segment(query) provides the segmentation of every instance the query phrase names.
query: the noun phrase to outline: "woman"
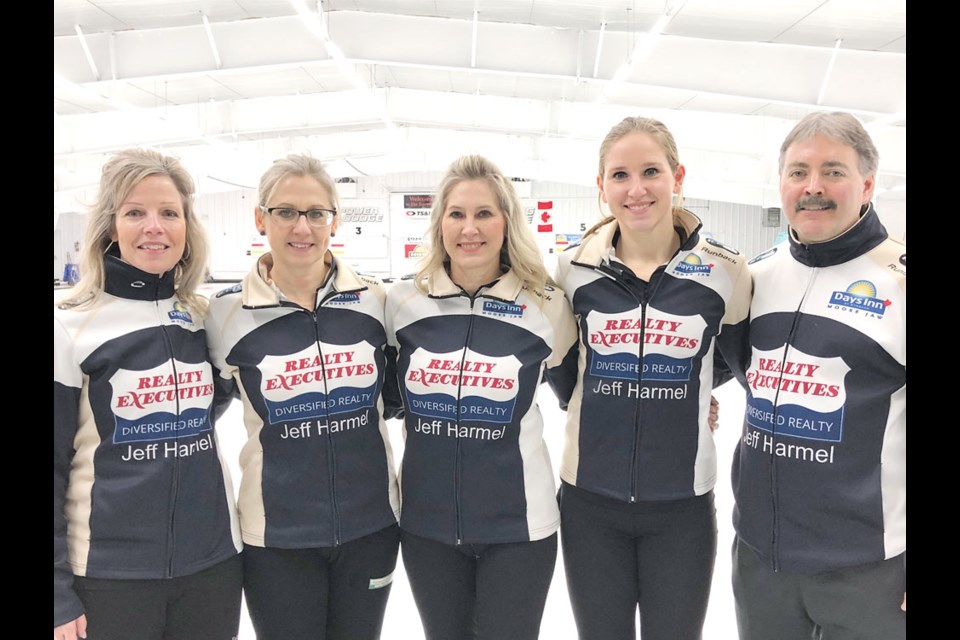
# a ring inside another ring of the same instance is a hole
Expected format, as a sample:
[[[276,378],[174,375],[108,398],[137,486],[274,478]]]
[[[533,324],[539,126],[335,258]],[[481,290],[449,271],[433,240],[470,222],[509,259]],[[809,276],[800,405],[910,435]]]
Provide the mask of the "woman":
[[[359,640],[379,638],[398,550],[399,534],[396,522],[399,505],[392,453],[383,416],[385,399],[391,416],[399,405],[382,396],[386,367],[383,308],[386,293],[378,279],[359,276],[328,250],[337,226],[336,186],[319,161],[307,155],[290,155],[274,162],[261,178],[254,220],[259,233],[266,236],[271,250],[259,258],[241,284],[220,293],[212,300],[208,333],[212,361],[223,379],[231,381],[242,399],[248,439],[239,459],[243,472],[238,504],[244,543],[244,589],[251,620],[260,640],[326,639]]]
[[[178,161],[150,150],[132,149],[115,154],[103,167],[97,199],[88,219],[81,279],[72,295],[54,311],[54,582],[55,640],[159,638],[232,639],[238,634],[241,594],[240,542],[229,476],[220,461],[213,426],[215,380],[207,358],[203,319],[207,301],[195,292],[205,270],[208,244],[193,208],[194,181]]]
[[[398,369],[405,410],[405,448],[402,469],[402,559],[428,639],[536,639],[555,563],[559,520],[552,469],[542,434],[543,425],[536,397],[543,370],[559,366],[576,341],[576,328],[563,294],[552,286],[512,185],[494,165],[480,156],[465,156],[452,163],[434,201],[429,230],[430,248],[417,278],[396,283],[388,294],[386,314],[390,344],[398,349]]]
[[[573,611],[581,638],[633,639],[638,605],[643,640],[699,638],[704,621],[716,551],[716,518],[712,491],[716,478],[716,455],[709,424],[712,386],[724,376],[713,365],[718,346],[730,356],[741,346],[749,308],[750,282],[745,262],[737,252],[700,235],[701,221],[681,207],[684,173],[673,137],[661,122],[647,118],[627,118],[610,130],[600,148],[598,194],[611,213],[585,234],[581,246],[560,255],[557,283],[566,291],[580,326],[580,356],[557,386],[561,402],[569,398],[566,449],[561,466],[561,499],[563,556]]]

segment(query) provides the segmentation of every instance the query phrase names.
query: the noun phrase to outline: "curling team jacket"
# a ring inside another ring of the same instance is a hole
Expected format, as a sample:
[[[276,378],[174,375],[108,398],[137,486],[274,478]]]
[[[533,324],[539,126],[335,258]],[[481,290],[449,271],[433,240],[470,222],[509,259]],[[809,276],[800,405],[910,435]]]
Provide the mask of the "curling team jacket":
[[[851,229],[831,241],[804,246],[794,236],[750,261],[755,290],[751,311],[750,340],[753,355],[746,374],[747,402],[744,430],[733,462],[733,484],[736,501],[734,520],[739,539],[769,561],[773,570],[811,574],[893,558],[906,550],[906,245],[889,238],[872,206]]]
[[[243,404],[244,422],[249,437],[239,457],[242,471],[238,505],[244,543],[259,547],[292,548],[334,547],[396,524],[399,504],[392,452],[383,415],[383,389],[386,366],[383,307],[386,295],[379,279],[359,276],[333,256],[327,280],[316,292],[316,307],[310,311],[287,299],[268,277],[273,255],[264,254],[241,283],[213,297],[207,327],[212,361],[220,376],[233,382]]]
[[[615,222],[607,223],[559,256],[557,281],[570,301],[580,329],[579,357],[566,359],[564,374],[551,380],[562,402],[569,400],[566,445],[559,474],[564,481],[585,490],[625,502],[675,500],[706,494],[716,482],[716,451],[707,419],[714,382],[730,377],[725,368],[714,368],[718,344],[727,360],[737,363],[734,353],[743,350],[750,296],[750,279],[746,261],[738,252],[699,234],[700,219],[685,210],[673,220],[682,240],[678,252],[645,283],[614,256],[619,227]]]
[[[447,544],[502,543],[540,540],[553,534],[560,525],[554,477],[543,435],[543,421],[536,399],[544,368],[558,367],[576,339],[576,326],[562,292],[548,285],[543,292],[526,289],[511,270],[470,296],[441,269],[432,277],[429,294],[420,293],[412,280],[399,280],[388,292],[386,312],[390,344],[398,349],[398,372],[405,410],[405,448],[401,472],[402,505],[400,527],[408,532]]]
[[[84,612],[72,587],[73,575],[109,579],[156,579],[191,575],[236,555],[241,547],[228,471],[220,463],[213,416],[224,403],[214,402],[215,379],[208,361],[202,319],[176,298],[172,271],[162,276],[148,274],[110,255],[106,257],[105,290],[90,307],[54,310],[54,627],[71,621]]]

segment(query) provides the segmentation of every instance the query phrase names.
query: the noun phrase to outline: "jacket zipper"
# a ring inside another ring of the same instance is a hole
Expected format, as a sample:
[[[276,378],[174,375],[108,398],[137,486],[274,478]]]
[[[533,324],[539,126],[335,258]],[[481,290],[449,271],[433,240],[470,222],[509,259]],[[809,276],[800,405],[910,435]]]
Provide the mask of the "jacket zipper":
[[[179,490],[179,482],[180,460],[179,455],[174,455],[171,485],[170,508],[167,548],[168,553],[166,573],[166,578],[172,578],[174,573],[174,561],[176,541],[175,530],[176,512]],[[160,311],[159,290],[159,280],[157,286],[157,291],[154,297],[155,306],[157,311],[161,332],[169,357],[173,374],[175,405],[175,414],[179,420],[180,410],[179,382],[174,350]],[[174,433],[174,445],[179,452],[179,432]]]
[[[332,431],[327,428],[327,454],[329,470],[329,496],[332,522],[333,526],[334,546],[339,546],[341,541],[339,508],[338,508],[336,484],[336,457],[335,444]],[[324,355],[321,343],[319,319],[316,309],[311,314],[315,332],[315,343],[319,356],[321,370],[323,377],[324,396],[326,400],[324,404],[324,414],[328,427],[330,422],[329,408],[329,392]]]
[[[330,423],[329,406],[329,391],[326,372],[326,365],[322,348],[318,310],[330,299],[346,292],[332,288],[323,297],[312,312],[295,305],[304,312],[311,314],[315,332],[315,342],[320,358],[321,371],[323,375],[324,393],[327,402],[324,408],[324,414],[328,425],[327,434],[328,447],[327,451],[328,463],[330,470],[329,478],[330,486],[329,492],[330,496],[331,513],[333,524],[334,546],[340,546],[342,538],[341,531],[341,520],[337,495],[336,476],[336,468],[337,464],[335,443],[332,430],[328,428]],[[356,289],[360,291],[365,289]]]
[[[779,533],[780,524],[779,493],[776,457],[777,432],[776,428],[779,411],[779,396],[785,368],[791,344],[796,332],[799,322],[801,310],[812,287],[817,274],[817,268],[812,268],[811,275],[793,317],[791,325],[784,346],[781,364],[781,369],[773,402],[773,421],[771,425],[771,436],[773,451],[770,456],[769,467],[770,471],[771,503],[773,521],[771,535],[771,557],[772,569],[776,572],[780,572],[779,547],[780,538]]]
[[[461,452],[460,427],[462,379],[467,350],[470,340],[474,319],[474,310],[475,296],[468,296],[470,301],[469,307],[470,311],[470,316],[465,336],[460,365],[460,374],[458,378],[456,411],[455,422],[457,431],[455,463],[455,505],[456,527],[456,545],[462,544],[461,497],[462,488],[461,483]]]
[[[645,341],[647,307],[663,277],[656,276],[658,270],[654,270],[643,296],[630,285],[626,276],[613,270],[613,280],[633,298],[639,306],[641,311],[640,320],[641,324],[637,355],[638,359],[637,384],[638,385],[634,419],[634,438],[631,458],[629,502],[634,504],[637,500],[637,478],[639,463],[639,455],[642,439],[642,426],[641,415],[642,395],[640,391],[643,386],[642,376]]]

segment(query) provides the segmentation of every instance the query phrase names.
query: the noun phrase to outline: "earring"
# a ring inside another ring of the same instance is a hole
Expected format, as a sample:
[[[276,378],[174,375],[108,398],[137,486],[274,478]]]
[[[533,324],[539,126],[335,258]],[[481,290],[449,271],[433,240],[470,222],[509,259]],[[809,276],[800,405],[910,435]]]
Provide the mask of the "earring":
[[[330,236],[331,237],[335,237],[336,234],[335,231],[331,231]]]
[[[266,236],[266,233],[264,229],[260,229],[259,231],[259,235],[262,236]]]

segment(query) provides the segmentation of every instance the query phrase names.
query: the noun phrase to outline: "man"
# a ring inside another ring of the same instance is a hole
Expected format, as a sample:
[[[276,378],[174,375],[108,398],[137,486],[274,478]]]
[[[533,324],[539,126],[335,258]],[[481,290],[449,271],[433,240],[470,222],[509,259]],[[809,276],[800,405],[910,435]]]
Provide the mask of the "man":
[[[906,473],[906,244],[890,239],[871,204],[879,157],[870,136],[851,114],[815,113],[802,119],[785,139],[780,152],[780,187],[783,209],[790,223],[789,239],[750,261],[754,285],[750,330],[750,360],[746,371],[747,403],[744,429],[733,464],[737,540],[734,551],[733,578],[740,637],[745,640],[872,638],[905,639]]]

